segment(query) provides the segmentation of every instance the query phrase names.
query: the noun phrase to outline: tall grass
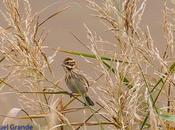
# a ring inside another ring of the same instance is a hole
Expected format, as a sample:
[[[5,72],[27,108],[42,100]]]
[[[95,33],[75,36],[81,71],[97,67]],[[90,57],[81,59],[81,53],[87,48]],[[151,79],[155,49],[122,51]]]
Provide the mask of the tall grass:
[[[5,70],[5,74],[1,78],[1,92],[5,93],[3,88],[8,88],[8,92],[16,94],[20,104],[19,108],[12,108],[8,115],[0,115],[5,117],[3,124],[9,123],[10,118],[22,120],[27,119],[31,120],[32,125],[36,126],[36,129],[71,129],[75,130],[82,129],[93,129],[89,126],[99,126],[94,129],[133,130],[140,130],[144,129],[157,130],[161,129],[168,130],[175,129],[174,100],[175,74],[175,54],[174,43],[175,23],[174,19],[175,15],[175,8],[170,8],[167,3],[168,1],[164,0],[163,11],[164,20],[163,25],[165,42],[163,43],[165,48],[161,53],[156,46],[149,30],[149,25],[146,30],[141,29],[142,18],[146,5],[146,0],[141,1],[135,0],[105,0],[99,4],[92,0],[87,0],[88,8],[94,11],[93,17],[99,18],[97,19],[103,22],[106,29],[111,35],[115,39],[114,43],[107,43],[103,37],[98,36],[94,29],[90,29],[88,25],[84,25],[87,31],[87,35],[88,43],[83,43],[79,37],[73,34],[74,38],[76,39],[88,49],[89,53],[80,52],[73,50],[56,49],[53,55],[49,56],[45,51],[51,48],[44,43],[46,35],[42,28],[45,22],[65,11],[67,8],[63,9],[50,15],[44,20],[40,20],[38,13],[32,14],[30,4],[28,0],[19,1],[17,0],[2,0],[7,11],[1,12],[6,23],[6,27],[0,26],[0,48],[1,58],[0,62],[2,70]],[[55,81],[53,75],[56,70],[52,69],[51,65],[54,61],[57,52],[84,57],[87,62],[90,57],[94,68],[100,73],[96,80],[93,80],[93,84],[90,88],[93,92],[96,98],[95,107],[84,107],[81,98],[77,97],[67,98],[71,94],[64,90],[60,84],[60,80]],[[68,115],[75,113],[79,114],[80,112],[84,114],[83,120],[79,122],[72,122]],[[107,45],[114,49],[108,50],[100,47]],[[71,107],[76,101],[83,105]],[[24,112],[27,116],[19,116],[18,112]],[[39,119],[42,119],[43,124],[40,124]],[[170,4],[174,5],[173,0]]]

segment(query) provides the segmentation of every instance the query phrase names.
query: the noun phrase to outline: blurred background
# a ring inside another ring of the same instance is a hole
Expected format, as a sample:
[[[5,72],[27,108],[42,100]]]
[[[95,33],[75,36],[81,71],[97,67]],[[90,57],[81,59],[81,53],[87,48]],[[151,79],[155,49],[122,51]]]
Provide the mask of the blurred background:
[[[84,27],[84,23],[92,30],[96,32],[99,36],[103,37],[103,40],[111,42],[115,42],[113,38],[109,32],[105,31],[106,29],[103,24],[98,18],[94,18],[91,14],[95,13],[87,7],[86,1],[80,0],[30,0],[31,5],[33,13],[42,11],[40,16],[40,20],[43,20],[55,12],[69,6],[67,10],[61,13],[44,24],[44,28],[48,34],[47,38],[44,44],[50,47],[48,48],[60,48],[66,50],[72,50],[86,52],[90,52],[73,37],[71,33],[73,33],[81,39],[85,43],[89,42],[86,37],[87,33],[86,29]],[[148,26],[151,34],[156,46],[161,50],[163,43],[163,39],[161,39],[163,36],[162,24],[163,20],[163,13],[162,11],[163,5],[162,1],[149,0],[145,9],[142,20],[141,27],[143,27],[143,31]],[[3,104],[0,107],[0,115],[4,115],[7,114],[10,109],[15,107],[19,107],[19,104],[16,98],[13,94],[0,94],[0,104]],[[65,57],[69,55],[62,53],[58,53],[52,65],[54,72],[55,77],[59,79],[63,78],[64,72],[61,66],[60,66]],[[87,67],[87,65],[83,58],[77,57],[74,56],[78,63],[79,68],[88,75],[92,78],[96,78],[97,74],[91,65]],[[5,21],[1,15],[0,24],[1,26],[6,27],[7,25]],[[2,1],[0,1],[0,10],[5,11]],[[51,50],[46,53],[50,55],[54,52]],[[77,118],[76,114],[75,116],[71,116],[73,120]],[[99,3],[103,0],[95,0]],[[4,119],[0,116],[0,122]],[[63,84],[64,88],[65,86],[64,82]],[[92,94],[92,98],[94,98],[93,96]]]

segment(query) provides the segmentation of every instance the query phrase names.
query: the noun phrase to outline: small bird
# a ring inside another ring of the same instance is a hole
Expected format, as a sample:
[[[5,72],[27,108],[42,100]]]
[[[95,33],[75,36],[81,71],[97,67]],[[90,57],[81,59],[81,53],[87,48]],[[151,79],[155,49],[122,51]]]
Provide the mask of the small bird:
[[[62,65],[66,74],[65,75],[65,80],[67,87],[73,92],[71,93],[75,93],[81,95],[85,101],[85,105],[93,106],[94,104],[94,103],[88,95],[87,95],[89,84],[86,78],[77,71],[76,66],[75,60],[69,57],[65,58]]]

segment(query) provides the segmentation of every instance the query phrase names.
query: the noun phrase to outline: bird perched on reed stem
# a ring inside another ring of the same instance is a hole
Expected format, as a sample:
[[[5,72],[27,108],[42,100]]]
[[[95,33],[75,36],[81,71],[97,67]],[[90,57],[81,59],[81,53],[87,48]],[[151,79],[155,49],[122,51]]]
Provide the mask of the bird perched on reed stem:
[[[73,94],[74,93],[81,95],[85,101],[85,104],[88,105],[93,106],[94,104],[94,103],[91,99],[87,94],[88,89],[89,85],[89,84],[86,78],[77,71],[76,70],[76,65],[75,60],[69,57],[67,57],[63,62],[62,66],[63,66],[64,69],[66,74],[65,75],[65,80],[66,84],[70,90],[71,90]]]

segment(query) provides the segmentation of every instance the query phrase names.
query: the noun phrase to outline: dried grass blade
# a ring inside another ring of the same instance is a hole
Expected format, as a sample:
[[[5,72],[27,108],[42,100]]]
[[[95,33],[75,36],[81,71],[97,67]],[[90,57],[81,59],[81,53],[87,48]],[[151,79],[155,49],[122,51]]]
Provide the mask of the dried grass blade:
[[[59,14],[63,12],[69,8],[71,7],[67,7],[63,9],[62,10],[55,13],[50,16],[44,20],[40,23],[39,22],[38,27],[42,26],[43,24],[52,18]]]

